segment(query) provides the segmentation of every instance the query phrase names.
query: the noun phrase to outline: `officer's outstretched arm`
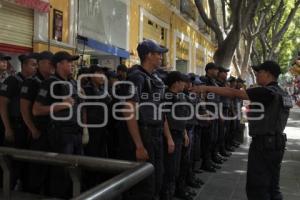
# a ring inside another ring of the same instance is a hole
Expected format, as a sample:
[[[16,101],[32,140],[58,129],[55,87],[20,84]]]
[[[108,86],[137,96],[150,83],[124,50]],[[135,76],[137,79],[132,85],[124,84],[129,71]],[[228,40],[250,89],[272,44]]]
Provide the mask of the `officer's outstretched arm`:
[[[123,114],[127,119],[127,124],[128,130],[133,140],[136,147],[136,159],[139,161],[145,161],[149,159],[148,153],[143,144],[139,130],[139,129],[136,117],[136,103],[133,101],[127,101],[127,103],[125,106],[124,110],[126,110],[126,112],[123,112]]]
[[[211,92],[222,96],[233,97],[237,97],[244,100],[249,100],[249,98],[245,90],[241,90],[237,89],[223,87],[207,86],[195,86],[192,90],[192,91],[201,93],[202,92]]]

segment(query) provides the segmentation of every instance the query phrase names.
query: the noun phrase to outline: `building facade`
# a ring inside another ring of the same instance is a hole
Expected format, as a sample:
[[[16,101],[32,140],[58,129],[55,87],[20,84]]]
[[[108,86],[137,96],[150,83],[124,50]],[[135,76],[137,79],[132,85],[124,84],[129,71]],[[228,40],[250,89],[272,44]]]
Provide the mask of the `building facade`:
[[[154,39],[161,45],[168,48],[169,52],[164,56],[163,65],[167,70],[178,70],[184,72],[194,72],[203,75],[205,64],[211,60],[216,47],[212,35],[201,20],[193,0],[88,0],[0,0],[0,51],[10,54],[15,58],[21,53],[48,50],[55,52],[62,50],[82,55],[80,63],[84,65],[93,64],[100,64],[115,69],[118,64],[125,63],[129,66],[139,63],[136,47],[143,39]],[[13,59],[13,65],[17,65],[17,60]],[[209,3],[205,2],[206,8]]]

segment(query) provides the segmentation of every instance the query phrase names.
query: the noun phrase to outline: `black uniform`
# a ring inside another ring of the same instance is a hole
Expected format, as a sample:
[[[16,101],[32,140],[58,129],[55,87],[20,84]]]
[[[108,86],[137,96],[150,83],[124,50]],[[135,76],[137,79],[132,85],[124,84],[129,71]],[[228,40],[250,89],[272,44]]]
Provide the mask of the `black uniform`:
[[[228,97],[222,96],[221,95],[220,100],[222,104],[220,106],[220,111],[219,116],[220,114],[219,125],[219,129],[218,127],[219,135],[219,142],[218,140],[219,146],[219,151],[222,156],[228,156],[228,155],[225,149],[226,139],[227,141],[228,120],[224,119],[224,118],[229,116],[230,103],[230,99]],[[220,88],[221,87],[225,87],[225,82],[220,81],[216,81]]]
[[[15,140],[13,144],[5,140],[3,145],[16,148],[26,149],[28,146],[28,131],[24,121],[23,121],[20,110],[20,98],[21,86],[25,78],[20,72],[15,75],[8,77],[1,86],[0,95],[9,99],[8,110],[8,115],[10,122],[11,127],[14,132],[14,136]],[[25,175],[25,164],[21,162],[14,162],[12,168],[13,168],[12,187],[16,186],[18,178],[24,184],[26,180]]]
[[[161,190],[163,170],[163,116],[160,120],[154,116],[153,106],[141,105],[141,103],[152,103],[158,107],[162,100],[163,95],[165,86],[162,81],[154,71],[151,75],[141,67],[143,66],[138,66],[134,71],[130,73],[128,77],[128,81],[130,81],[134,84],[135,88],[135,94],[132,100],[140,105],[139,110],[139,116],[138,123],[142,141],[144,146],[148,152],[149,158],[149,162],[153,164],[155,168],[155,172],[153,174],[131,190],[127,195],[127,198],[131,200],[149,199],[159,196],[160,190]],[[160,97],[157,98],[152,94],[155,94]]]
[[[34,193],[43,193],[46,189],[45,183],[47,182],[48,168],[44,165],[30,164],[28,169],[28,173],[30,178],[27,180],[26,187],[26,191]],[[37,128],[41,134],[38,139],[29,138],[29,149],[33,150],[44,151],[48,151],[49,149],[47,133],[48,124],[50,119],[49,115],[44,116],[38,116],[34,117],[34,123]],[[23,82],[21,90],[21,99],[25,99],[29,101],[33,104],[38,94],[42,81],[44,81],[44,77],[38,72],[35,76],[27,79]]]
[[[187,120],[179,120],[174,117],[183,118],[188,116],[188,109],[186,105],[177,105],[174,109],[175,116],[173,116],[171,111],[166,113],[166,116],[168,123],[170,131],[175,147],[174,152],[170,154],[168,152],[168,146],[169,145],[165,144],[164,163],[164,168],[165,170],[163,182],[162,193],[166,196],[170,197],[174,196],[175,190],[175,182],[179,175],[181,156],[182,149],[184,138],[184,133],[186,126]],[[178,102],[186,102],[185,93],[180,93],[176,94],[170,91],[167,91],[165,97],[165,103],[172,103],[172,105],[166,105],[166,108],[172,110],[172,106]]]
[[[90,105],[85,106],[87,118],[87,124],[96,126],[103,125],[102,127],[88,128],[89,132],[89,140],[88,144],[84,148],[84,155],[89,156],[106,158],[108,157],[107,144],[107,122],[109,115],[108,109],[108,105],[111,101],[111,96],[107,93],[106,97],[99,99],[86,99],[84,103],[98,103],[102,106]],[[86,187],[89,189],[100,183],[103,179],[99,173],[90,172],[86,172],[85,179],[86,177]],[[102,96],[105,92],[103,87],[96,88],[92,83],[88,83],[87,85],[83,87],[86,96]]]
[[[252,103],[253,102],[258,102],[264,105],[263,119],[258,120],[250,119],[249,117],[258,117],[263,113],[252,113],[251,108],[255,108],[251,105],[250,111],[248,117],[249,123],[249,133],[252,138],[252,142],[250,146],[248,158],[247,185],[246,187],[248,200],[281,200],[282,196],[279,190],[279,186],[280,168],[284,153],[286,138],[285,134],[283,133],[289,114],[289,110],[292,106],[291,97],[280,88],[276,82],[272,82],[265,87],[251,88],[246,91]]]
[[[82,138],[81,133],[82,131],[77,122],[77,108],[80,102],[76,88],[75,81],[69,80],[66,81],[57,74],[55,74],[47,80],[43,82],[39,91],[36,101],[44,105],[49,106],[54,103],[58,103],[62,102],[62,96],[67,96],[65,95],[71,94],[75,102],[74,106],[72,107],[73,111],[70,116],[70,119],[64,120],[55,119],[51,117],[48,130],[49,151],[54,152],[66,154],[82,154]],[[71,186],[71,181],[69,175],[62,169],[58,167],[50,170],[50,181],[49,185],[50,195],[57,197],[67,198],[70,197],[72,187]],[[65,109],[60,111],[52,114],[58,118],[64,118],[68,117],[70,113],[70,109]],[[53,94],[50,93],[51,85],[58,81],[65,81],[65,83],[61,83],[57,84],[53,87]],[[55,99],[52,95],[61,96]],[[70,83],[72,87],[69,87],[66,83]]]
[[[12,145],[13,147],[20,148],[26,148],[27,146],[28,136],[26,126],[22,118],[20,110],[20,96],[21,88],[22,84],[25,79],[21,73],[19,73],[14,76],[11,76],[7,78],[1,86],[0,95],[9,99],[8,111],[12,129],[13,129],[15,136],[15,143],[13,144],[8,144],[9,146]]]
[[[206,136],[204,137],[210,137],[210,156],[206,155],[205,157],[207,158],[210,157],[214,162],[217,160],[216,156],[218,148],[218,136],[219,138],[218,129],[219,128],[218,125],[219,119],[218,110],[215,110],[215,107],[211,105],[208,105],[206,106],[207,110],[208,110],[215,114],[216,119],[212,119],[210,123],[210,134],[205,134]],[[220,96],[214,93],[207,93],[206,100],[207,102],[214,103],[218,108],[220,101]],[[206,76],[206,85],[211,86],[218,86],[215,79]],[[207,160],[204,160],[204,165],[205,163],[206,162],[211,162]]]

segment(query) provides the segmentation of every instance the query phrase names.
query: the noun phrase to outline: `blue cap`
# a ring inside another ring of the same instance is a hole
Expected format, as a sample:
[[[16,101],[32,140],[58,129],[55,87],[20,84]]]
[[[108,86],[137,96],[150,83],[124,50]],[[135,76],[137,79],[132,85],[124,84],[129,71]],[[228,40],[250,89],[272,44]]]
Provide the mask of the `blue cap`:
[[[156,41],[147,39],[148,40],[145,40],[138,44],[137,50],[138,52],[139,57],[140,57],[147,54],[151,52],[164,53],[168,52],[168,49],[163,47],[159,45]]]

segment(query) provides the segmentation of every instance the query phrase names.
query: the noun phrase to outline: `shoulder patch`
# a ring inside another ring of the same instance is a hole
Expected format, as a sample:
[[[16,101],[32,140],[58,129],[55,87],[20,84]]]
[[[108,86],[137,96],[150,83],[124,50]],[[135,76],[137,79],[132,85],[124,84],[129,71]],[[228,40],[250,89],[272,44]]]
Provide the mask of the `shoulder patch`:
[[[39,93],[38,94],[39,96],[46,97],[48,93],[48,91],[43,89],[40,89]]]
[[[28,93],[28,89],[30,89],[26,86],[23,86],[21,89],[21,93]]]
[[[3,91],[7,91],[8,86],[6,84],[2,84],[0,90]]]

